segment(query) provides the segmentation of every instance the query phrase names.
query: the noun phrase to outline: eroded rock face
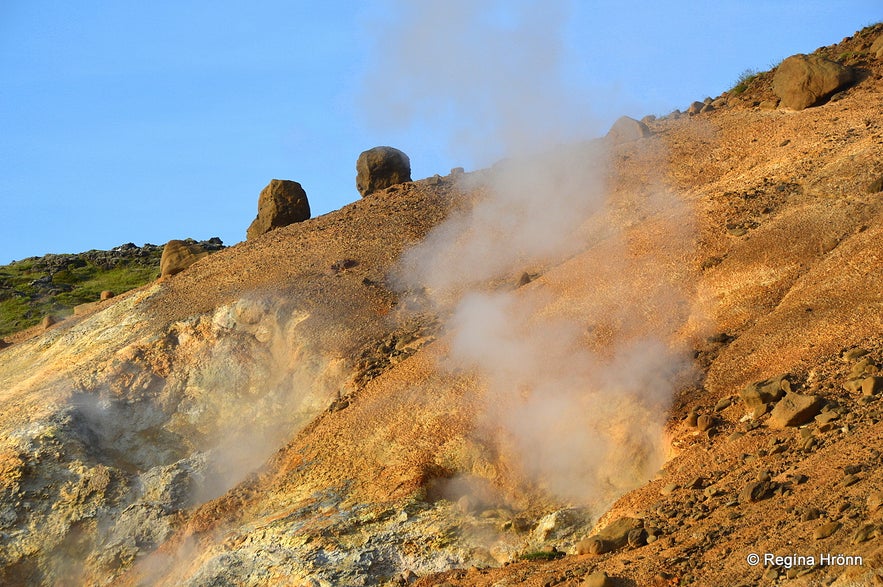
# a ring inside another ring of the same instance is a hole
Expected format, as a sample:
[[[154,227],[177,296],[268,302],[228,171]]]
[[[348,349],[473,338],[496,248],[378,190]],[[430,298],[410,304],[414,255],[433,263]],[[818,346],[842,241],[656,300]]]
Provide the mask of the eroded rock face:
[[[784,107],[799,110],[822,103],[836,91],[851,83],[854,79],[853,71],[849,68],[817,55],[798,54],[787,58],[779,65],[773,80],[773,91],[781,100],[780,105]]]
[[[260,193],[258,204],[258,214],[247,230],[247,239],[251,240],[274,229],[309,219],[311,214],[306,192],[298,182],[287,180],[273,179]]]
[[[397,184],[411,181],[410,159],[403,151],[387,146],[378,146],[361,153],[357,161],[357,177],[356,182],[358,191],[363,197],[375,192]]]
[[[0,438],[0,584],[102,584],[168,539],[181,524],[183,512],[222,493],[252,469],[261,465],[286,434],[325,409],[340,379],[329,360],[305,349],[304,328],[297,328],[306,315],[258,298],[247,298],[217,309],[213,316],[201,315],[156,330],[140,313],[133,295],[63,331],[52,329],[43,340],[48,356],[56,357],[51,366],[17,388],[22,404],[5,412],[7,431]],[[28,341],[5,353],[3,366],[30,364],[28,350],[35,342]],[[76,369],[77,361],[89,362],[94,371],[84,378]],[[110,357],[103,352],[107,344],[118,344]],[[308,389],[301,381],[326,381]]]

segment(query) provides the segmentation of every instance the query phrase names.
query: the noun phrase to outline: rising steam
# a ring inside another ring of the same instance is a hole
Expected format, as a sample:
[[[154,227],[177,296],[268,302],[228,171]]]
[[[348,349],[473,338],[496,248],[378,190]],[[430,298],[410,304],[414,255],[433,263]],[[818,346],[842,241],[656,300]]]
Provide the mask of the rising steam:
[[[479,426],[514,454],[522,472],[562,498],[602,506],[654,474],[664,459],[663,426],[677,380],[690,370],[682,330],[689,317],[688,291],[672,279],[690,246],[690,213],[675,195],[658,186],[648,186],[640,201],[626,205],[605,184],[610,173],[608,144],[584,139],[598,131],[587,123],[590,100],[564,83],[561,68],[569,2],[395,3],[399,29],[384,32],[384,55],[394,56],[380,66],[400,77],[406,108],[417,124],[440,117],[454,124],[449,139],[456,150],[466,146],[477,160],[503,153],[510,157],[487,172],[471,175],[465,188],[476,196],[403,256],[396,279],[402,290],[422,290],[435,309],[447,315],[451,344],[446,366],[478,372],[487,385],[487,407]],[[545,274],[525,287],[513,288],[520,273]],[[584,141],[562,148],[578,134]]]

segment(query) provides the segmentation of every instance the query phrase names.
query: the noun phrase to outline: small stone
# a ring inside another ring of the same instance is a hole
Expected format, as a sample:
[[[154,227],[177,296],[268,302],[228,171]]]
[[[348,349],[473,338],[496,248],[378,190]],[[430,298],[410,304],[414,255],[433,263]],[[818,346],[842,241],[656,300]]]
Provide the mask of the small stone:
[[[651,578],[651,583],[652,587],[667,587],[673,585],[674,576],[668,573],[660,572]]]
[[[856,531],[852,538],[852,544],[858,544],[864,542],[874,537],[878,534],[878,527],[874,524],[865,524]]]
[[[844,360],[848,361],[852,361],[863,357],[868,354],[867,350],[859,348],[855,348],[848,351],[844,352],[842,356]]]
[[[632,530],[643,528],[643,520],[638,518],[621,517],[606,526],[598,533],[598,537],[613,544],[615,548],[619,548],[628,544],[628,535]]]
[[[630,531],[627,537],[627,542],[629,547],[633,548],[637,548],[646,545],[647,532],[642,528],[638,528]]]
[[[614,583],[609,576],[604,571],[592,573],[585,578],[582,583],[582,587],[612,587]]]
[[[748,483],[740,494],[740,501],[743,503],[755,502],[760,501],[770,496],[771,486],[769,480],[762,480]]]
[[[678,488],[678,484],[671,483],[666,485],[660,489],[660,494],[667,496],[672,494]]]
[[[771,414],[769,421],[769,425],[774,428],[782,428],[802,425],[812,419],[819,413],[821,405],[821,401],[819,397],[812,395],[805,395],[789,392],[776,405]]]
[[[843,385],[843,388],[847,391],[851,393],[856,393],[861,390],[861,385],[862,379],[854,379],[856,378],[847,380]]]
[[[710,415],[704,414],[697,418],[697,427],[700,432],[704,432],[710,430],[715,426],[715,421]]]
[[[113,291],[107,290],[103,290],[100,294],[100,300],[103,301],[108,300],[114,297],[115,297],[115,295]]]
[[[45,315],[41,322],[41,325],[44,329],[48,329],[53,325],[57,323],[57,319],[51,315]]]
[[[697,427],[698,423],[698,415],[697,411],[693,408],[688,414],[685,419],[686,424],[691,427]]]
[[[843,477],[842,484],[844,487],[848,487],[856,483],[862,479],[859,476],[854,474],[849,474]]]
[[[697,476],[690,481],[685,485],[686,488],[695,490],[700,489],[704,486],[705,482],[701,476]]]
[[[880,508],[883,503],[883,492],[878,491],[870,494],[867,499],[866,503],[869,512],[874,512]]]
[[[401,582],[406,583],[404,584],[409,584],[417,580],[418,578],[417,574],[410,570],[411,569],[407,569],[401,573]]]
[[[576,548],[577,554],[582,555],[586,554],[599,555],[614,550],[602,540],[596,537],[592,537],[583,540],[577,543]]]
[[[818,508],[811,507],[805,510],[804,510],[800,517],[800,521],[803,522],[815,520],[821,517],[822,513]]]
[[[750,408],[755,408],[778,400],[784,395],[785,391],[782,385],[782,381],[788,381],[784,375],[749,384],[739,392],[739,394],[744,403]]]
[[[700,113],[702,109],[705,105],[704,102],[694,101],[688,108],[686,112],[689,114],[694,115]]]
[[[862,466],[860,465],[851,464],[844,467],[844,475],[854,475],[862,471]]]
[[[861,388],[864,396],[874,396],[879,394],[883,389],[883,376],[871,376],[861,380]]]
[[[820,540],[825,539],[829,537],[839,530],[842,524],[838,522],[830,522],[818,527],[814,530],[813,534],[814,540]]]
[[[643,520],[637,518],[623,517],[614,521],[606,526],[594,536],[590,537],[579,542],[576,547],[578,554],[592,554],[596,555],[614,551],[620,549],[628,544],[629,534],[634,530],[643,528]]]
[[[732,398],[729,397],[720,399],[714,407],[714,412],[720,412],[726,409],[732,405]]]
[[[865,357],[859,361],[851,368],[850,372],[851,378],[862,378],[868,370],[872,364],[869,358]]]

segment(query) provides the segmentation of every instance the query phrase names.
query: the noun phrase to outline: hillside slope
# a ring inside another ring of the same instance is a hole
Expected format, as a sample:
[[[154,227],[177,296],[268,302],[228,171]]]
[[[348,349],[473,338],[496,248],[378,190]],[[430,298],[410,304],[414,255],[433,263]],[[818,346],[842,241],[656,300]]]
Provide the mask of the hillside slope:
[[[328,585],[580,585],[589,574],[605,571],[614,585],[867,585],[883,571],[880,370],[883,360],[883,194],[867,189],[882,173],[883,62],[867,54],[883,27],[876,26],[821,52],[836,57],[847,52],[861,79],[832,102],[799,112],[758,108],[769,92],[767,73],[708,113],[652,120],[649,138],[618,144],[596,140],[529,161],[394,186],[333,212],[220,251],[161,283],[151,284],[0,352],[0,581],[5,584]],[[800,396],[819,396],[817,409],[802,426],[776,424],[788,400],[755,409],[739,396],[750,383],[784,380]],[[586,537],[620,517],[633,518],[625,545],[594,555]],[[816,556],[811,560],[748,564],[749,554]],[[816,564],[824,553],[861,557],[861,565]],[[494,200],[503,189],[526,190],[527,200]]]

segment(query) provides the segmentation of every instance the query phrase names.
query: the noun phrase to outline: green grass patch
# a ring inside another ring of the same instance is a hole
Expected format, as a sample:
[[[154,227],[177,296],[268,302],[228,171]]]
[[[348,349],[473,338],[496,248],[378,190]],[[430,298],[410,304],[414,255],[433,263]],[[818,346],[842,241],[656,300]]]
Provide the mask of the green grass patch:
[[[555,550],[551,551],[536,551],[523,554],[519,557],[523,560],[534,561],[550,561],[559,559],[565,556],[564,552]]]
[[[759,72],[753,69],[746,69],[740,74],[730,92],[736,95],[741,94],[749,88],[751,84],[758,76]]]
[[[129,257],[109,257],[104,251],[92,251],[78,255],[55,255],[38,258],[31,258],[0,267],[0,337],[38,324],[45,315],[52,315],[59,318],[72,314],[74,306],[99,300],[101,292],[106,290],[120,294],[148,283],[158,277],[161,248],[144,255]]]

